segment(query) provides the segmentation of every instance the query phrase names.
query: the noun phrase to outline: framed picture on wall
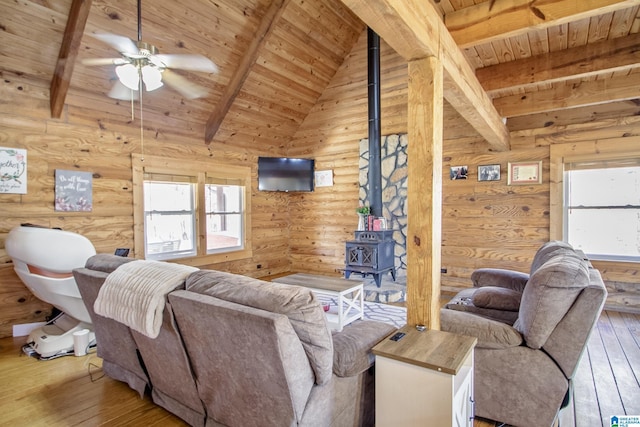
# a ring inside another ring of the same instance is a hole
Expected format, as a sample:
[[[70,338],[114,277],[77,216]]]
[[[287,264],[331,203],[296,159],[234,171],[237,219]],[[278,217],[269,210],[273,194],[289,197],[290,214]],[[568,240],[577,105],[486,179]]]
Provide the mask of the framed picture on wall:
[[[478,181],[500,181],[500,164],[495,164],[493,165],[484,165],[478,166]]]
[[[450,169],[450,179],[453,180],[467,179],[468,171],[468,166],[452,166]]]
[[[534,161],[530,162],[508,162],[508,185],[515,185],[538,184],[542,184],[542,161]]]
[[[27,194],[27,150],[8,147],[0,147],[0,193],[15,194]]]

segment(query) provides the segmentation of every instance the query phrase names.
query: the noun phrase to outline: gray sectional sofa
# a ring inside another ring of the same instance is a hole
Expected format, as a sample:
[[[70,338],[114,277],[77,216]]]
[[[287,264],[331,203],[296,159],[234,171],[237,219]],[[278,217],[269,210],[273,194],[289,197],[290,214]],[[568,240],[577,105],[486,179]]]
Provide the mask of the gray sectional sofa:
[[[95,328],[98,355],[102,358],[105,374],[128,385],[142,394],[150,392],[153,401],[194,426],[215,425],[242,426],[344,426],[375,425],[374,376],[372,347],[395,330],[394,326],[372,321],[358,321],[333,334],[327,325],[323,309],[309,289],[263,281],[239,275],[209,270],[198,270],[191,273],[163,299],[162,323],[157,336],[153,337],[122,322],[96,313],[94,306],[110,273],[133,260],[100,253],[88,260],[85,267],[73,272]]]

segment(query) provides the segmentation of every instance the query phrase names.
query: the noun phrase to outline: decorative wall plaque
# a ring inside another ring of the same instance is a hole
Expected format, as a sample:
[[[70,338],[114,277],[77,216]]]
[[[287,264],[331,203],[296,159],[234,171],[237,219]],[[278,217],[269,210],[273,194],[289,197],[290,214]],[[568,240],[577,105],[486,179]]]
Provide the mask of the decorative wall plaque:
[[[23,149],[0,147],[0,193],[23,194],[27,194],[27,151]]]
[[[55,172],[55,211],[65,211],[70,212],[77,211],[81,211],[85,212],[92,211],[92,173],[88,172],[61,170],[57,169]]]

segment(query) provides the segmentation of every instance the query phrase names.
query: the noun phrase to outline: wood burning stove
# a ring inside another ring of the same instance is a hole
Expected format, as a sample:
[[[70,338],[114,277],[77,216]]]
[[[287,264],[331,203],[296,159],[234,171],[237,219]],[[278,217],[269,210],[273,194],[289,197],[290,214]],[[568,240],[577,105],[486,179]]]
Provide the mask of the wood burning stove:
[[[384,230],[380,231],[355,231],[355,240],[346,242],[345,259],[345,277],[349,279],[351,272],[356,272],[366,276],[368,273],[373,275],[377,286],[381,287],[381,276],[387,272],[390,272],[394,281],[396,277],[394,262],[394,252],[395,242],[393,239],[393,230]]]

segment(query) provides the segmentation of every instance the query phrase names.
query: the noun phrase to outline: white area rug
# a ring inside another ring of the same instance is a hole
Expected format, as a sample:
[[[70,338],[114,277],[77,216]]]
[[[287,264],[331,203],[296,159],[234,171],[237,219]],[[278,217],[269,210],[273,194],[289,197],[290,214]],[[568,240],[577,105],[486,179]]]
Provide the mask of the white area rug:
[[[378,321],[390,324],[398,328],[403,327],[406,323],[406,308],[402,307],[379,303],[364,301],[364,309],[365,319]],[[316,294],[317,299],[324,304],[330,303],[329,313],[337,313],[337,298],[326,295]]]

